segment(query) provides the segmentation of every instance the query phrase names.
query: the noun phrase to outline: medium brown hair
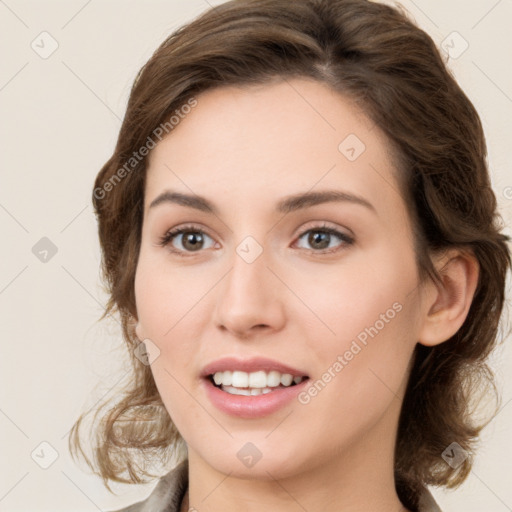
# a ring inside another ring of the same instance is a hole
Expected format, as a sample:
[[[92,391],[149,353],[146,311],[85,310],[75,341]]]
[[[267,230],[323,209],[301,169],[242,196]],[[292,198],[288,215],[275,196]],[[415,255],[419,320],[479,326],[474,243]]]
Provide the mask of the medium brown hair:
[[[103,277],[110,296],[104,315],[119,314],[133,369],[131,380],[114,405],[106,403],[95,412],[96,425],[92,431],[93,461],[86,457],[78,431],[84,415],[76,422],[69,440],[72,453],[80,453],[105,481],[139,482],[151,474],[139,465],[145,457],[171,453],[182,441],[160,398],[150,368],[133,355],[139,342],[132,327],[136,314],[134,280],[141,238],[147,158],[129,160],[178,109],[205,90],[226,85],[250,86],[294,77],[309,78],[325,84],[358,104],[386,135],[396,154],[404,193],[414,225],[417,262],[422,278],[439,279],[430,258],[434,252],[454,247],[472,251],[480,266],[478,285],[466,320],[455,336],[433,348],[417,344],[399,422],[394,464],[397,493],[404,504],[415,509],[420,488],[425,484],[458,486],[471,470],[472,456],[453,469],[440,455],[454,441],[471,455],[480,430],[488,421],[477,421],[472,409],[474,395],[487,388],[495,395],[494,377],[484,361],[497,343],[505,290],[505,279],[511,260],[488,173],[485,141],[481,123],[475,108],[453,78],[432,39],[397,8],[364,0],[235,0],[214,7],[169,36],[139,72],[134,83],[114,153],[96,177],[93,201],[99,225]]]

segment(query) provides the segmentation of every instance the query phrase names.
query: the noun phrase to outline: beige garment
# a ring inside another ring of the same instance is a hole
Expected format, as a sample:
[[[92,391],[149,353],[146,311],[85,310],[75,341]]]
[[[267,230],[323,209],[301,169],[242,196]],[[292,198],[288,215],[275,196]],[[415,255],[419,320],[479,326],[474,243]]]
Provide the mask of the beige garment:
[[[188,460],[184,460],[170,472],[163,476],[148,498],[125,508],[118,510],[114,512],[180,512],[182,501],[188,487]],[[417,512],[441,512],[441,510],[426,487],[420,499],[420,505]]]

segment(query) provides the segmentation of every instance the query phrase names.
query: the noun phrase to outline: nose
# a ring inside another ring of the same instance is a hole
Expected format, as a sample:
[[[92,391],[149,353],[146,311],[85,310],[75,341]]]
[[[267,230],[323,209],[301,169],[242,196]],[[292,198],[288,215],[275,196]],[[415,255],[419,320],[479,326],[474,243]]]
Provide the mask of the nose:
[[[283,286],[279,280],[267,266],[268,262],[265,251],[254,261],[249,263],[236,253],[233,258],[233,266],[219,285],[214,317],[215,325],[220,329],[228,332],[240,339],[248,339],[265,331],[276,332],[282,329],[285,322],[285,312],[281,293],[284,293]]]

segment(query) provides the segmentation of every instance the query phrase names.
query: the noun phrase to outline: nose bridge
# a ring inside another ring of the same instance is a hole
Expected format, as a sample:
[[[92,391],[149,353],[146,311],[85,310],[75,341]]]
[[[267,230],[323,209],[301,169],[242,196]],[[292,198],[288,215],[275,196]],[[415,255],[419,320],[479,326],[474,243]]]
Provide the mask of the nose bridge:
[[[270,273],[267,267],[269,258],[267,252],[262,249],[264,248],[252,239],[242,241],[236,248],[236,254],[233,255],[232,264],[232,268],[228,278],[229,286],[228,284],[229,293],[242,296],[237,297],[239,304],[242,299],[252,298],[257,300],[257,296],[265,293],[265,284],[268,280],[266,274]],[[261,286],[258,291],[258,284]]]
[[[231,262],[231,268],[219,289],[216,310],[216,324],[244,336],[254,327],[266,326],[272,329],[280,329],[283,319],[283,311],[278,291],[278,283],[275,277],[267,267],[271,265],[270,253],[265,249],[252,237],[246,237],[235,249]]]

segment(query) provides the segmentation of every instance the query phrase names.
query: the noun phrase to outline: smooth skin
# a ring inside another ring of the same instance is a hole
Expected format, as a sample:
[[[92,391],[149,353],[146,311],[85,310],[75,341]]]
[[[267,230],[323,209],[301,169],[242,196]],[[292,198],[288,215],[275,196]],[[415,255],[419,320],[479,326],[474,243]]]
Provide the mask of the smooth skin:
[[[198,95],[198,104],[151,153],[147,173],[142,239],[135,284],[137,315],[136,332],[140,340],[148,339],[161,351],[150,366],[165,406],[188,446],[189,491],[182,510],[194,507],[198,512],[239,511],[404,511],[394,487],[393,458],[398,419],[415,343],[433,346],[450,338],[464,322],[476,288],[479,266],[471,254],[452,250],[434,261],[442,271],[443,284],[420,283],[413,246],[411,220],[402,196],[388,142],[384,134],[349,100],[316,81],[296,78],[258,86],[217,88]],[[245,419],[222,413],[207,399],[199,374],[205,365],[222,357],[268,357],[305,371],[312,381],[320,379],[360,333],[371,326],[397,302],[402,308],[307,405],[295,400],[273,414],[261,418]],[[362,198],[372,206],[346,200],[313,205],[283,214],[276,211],[276,204],[287,196],[335,189]],[[168,201],[149,207],[164,190],[202,196],[216,207],[216,214]],[[236,248],[250,235],[264,251],[250,264],[236,252]],[[261,451],[261,458],[253,467],[245,467],[236,454],[249,441]],[[352,162],[339,147],[351,133],[365,145],[364,151]],[[191,233],[178,235],[159,244],[169,230],[192,224]],[[341,236],[322,234],[325,226],[338,230]]]

